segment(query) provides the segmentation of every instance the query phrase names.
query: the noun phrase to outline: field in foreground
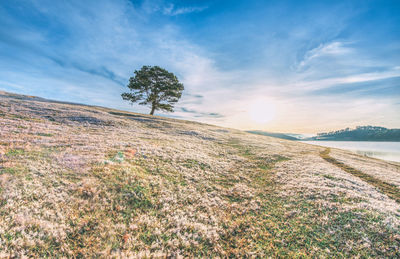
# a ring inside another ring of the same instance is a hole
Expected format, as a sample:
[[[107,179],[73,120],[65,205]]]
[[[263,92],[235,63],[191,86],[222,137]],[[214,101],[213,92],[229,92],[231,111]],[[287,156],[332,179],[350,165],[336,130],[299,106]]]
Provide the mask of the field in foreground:
[[[400,165],[355,155],[345,151],[325,148],[197,123],[149,116],[103,108],[54,102],[38,98],[0,92],[0,257],[46,256],[89,257],[129,257],[202,256],[239,257],[244,256],[271,257],[400,257]]]

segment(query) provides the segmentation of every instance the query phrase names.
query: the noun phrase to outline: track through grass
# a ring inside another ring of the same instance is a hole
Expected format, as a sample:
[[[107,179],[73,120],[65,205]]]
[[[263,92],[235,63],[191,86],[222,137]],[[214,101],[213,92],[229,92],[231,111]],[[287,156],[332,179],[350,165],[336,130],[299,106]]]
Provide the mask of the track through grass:
[[[330,148],[327,148],[327,149],[321,152],[320,155],[326,161],[335,165],[346,172],[358,177],[369,184],[373,185],[375,187],[381,191],[389,197],[393,199],[397,202],[400,203],[400,189],[399,189],[394,185],[383,181],[368,174],[366,174],[337,160],[329,155],[330,151]]]

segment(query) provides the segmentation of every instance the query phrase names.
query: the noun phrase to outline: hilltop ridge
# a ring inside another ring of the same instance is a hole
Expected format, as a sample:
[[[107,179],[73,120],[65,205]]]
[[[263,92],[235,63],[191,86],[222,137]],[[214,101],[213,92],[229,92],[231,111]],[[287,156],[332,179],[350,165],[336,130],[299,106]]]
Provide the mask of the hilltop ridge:
[[[399,257],[400,245],[400,164],[359,156],[343,150],[331,149],[199,123],[122,111],[101,107],[50,101],[45,99],[0,92],[0,257],[53,257],[57,256],[74,257],[235,257],[251,256],[262,257]]]
[[[307,139],[308,140],[325,140],[348,141],[400,141],[400,129],[389,129],[384,127],[374,126],[358,126],[354,129],[347,128],[341,130],[333,131],[325,133],[318,133],[317,136]]]

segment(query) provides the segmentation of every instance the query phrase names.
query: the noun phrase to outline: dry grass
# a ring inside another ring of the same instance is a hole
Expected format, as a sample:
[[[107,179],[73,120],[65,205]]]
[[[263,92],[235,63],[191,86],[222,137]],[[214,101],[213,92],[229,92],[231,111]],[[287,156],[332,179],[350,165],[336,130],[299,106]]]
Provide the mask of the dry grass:
[[[382,193],[375,186],[327,162],[320,157],[321,148],[304,144],[244,133],[239,131],[202,124],[124,112],[104,108],[50,102],[34,98],[0,92],[0,257],[180,257],[383,257],[399,257],[400,237],[400,206],[394,200]],[[391,170],[381,170],[381,176],[390,179]]]
[[[372,185],[377,188],[385,194],[399,203],[400,203],[400,190],[396,185],[389,183],[383,181],[371,175],[367,174],[364,173],[337,160],[333,158],[329,155],[330,151],[329,147],[327,149],[321,152],[320,155],[323,159],[335,165],[341,169],[349,173],[358,177],[364,181]]]

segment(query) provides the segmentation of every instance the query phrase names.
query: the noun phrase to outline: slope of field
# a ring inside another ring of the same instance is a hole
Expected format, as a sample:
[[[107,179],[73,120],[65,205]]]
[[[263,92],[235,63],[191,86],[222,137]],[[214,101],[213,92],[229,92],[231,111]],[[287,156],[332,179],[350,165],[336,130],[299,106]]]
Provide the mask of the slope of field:
[[[354,155],[332,148],[330,155],[342,164],[348,164],[364,175],[373,174],[378,183],[372,184],[332,163],[324,155],[325,148],[203,124],[119,111],[104,108],[49,101],[43,99],[0,92],[0,257],[146,257],[203,257],[279,256],[284,257],[400,257],[400,205],[378,186],[382,183],[399,188],[400,165]]]

